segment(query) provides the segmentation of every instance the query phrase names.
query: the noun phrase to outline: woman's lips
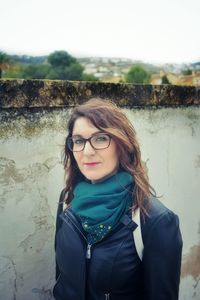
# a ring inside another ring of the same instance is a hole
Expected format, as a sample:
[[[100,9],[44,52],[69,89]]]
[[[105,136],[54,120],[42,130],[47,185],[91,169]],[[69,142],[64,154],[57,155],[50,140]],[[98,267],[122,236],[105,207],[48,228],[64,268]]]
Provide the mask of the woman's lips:
[[[95,166],[99,164],[99,162],[92,162],[88,163],[84,163],[85,166]]]

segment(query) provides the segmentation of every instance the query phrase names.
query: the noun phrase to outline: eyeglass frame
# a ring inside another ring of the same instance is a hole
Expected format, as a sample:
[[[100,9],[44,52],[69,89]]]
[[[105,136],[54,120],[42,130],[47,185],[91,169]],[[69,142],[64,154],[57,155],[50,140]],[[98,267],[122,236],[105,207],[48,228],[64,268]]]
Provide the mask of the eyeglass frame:
[[[80,152],[84,150],[85,148],[86,142],[89,142],[91,146],[94,150],[100,150],[107,149],[110,145],[110,141],[111,143],[112,136],[107,133],[102,132],[98,132],[98,133],[93,134],[91,137],[86,139],[80,136],[81,140],[82,138],[84,142],[83,149],[76,151],[72,150],[70,146],[69,141],[72,141],[73,143],[72,136],[67,137],[66,141],[66,145],[71,152]],[[98,134],[103,134],[107,136],[109,139],[109,143],[107,147],[101,148],[96,148],[92,145],[91,140],[93,138],[97,135],[100,135]]]

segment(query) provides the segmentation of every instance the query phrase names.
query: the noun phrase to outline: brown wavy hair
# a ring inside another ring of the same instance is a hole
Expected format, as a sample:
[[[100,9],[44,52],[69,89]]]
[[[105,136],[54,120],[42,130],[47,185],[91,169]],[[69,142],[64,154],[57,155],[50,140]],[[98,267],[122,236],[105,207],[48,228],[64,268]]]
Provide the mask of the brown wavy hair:
[[[64,166],[66,177],[66,186],[65,190],[67,196],[65,201],[68,206],[73,198],[73,190],[77,182],[79,182],[83,177],[79,169],[72,153],[67,146],[67,139],[72,136],[73,129],[75,121],[80,117],[85,117],[89,119],[93,125],[100,130],[109,134],[117,144],[119,153],[120,160],[119,165],[121,169],[126,171],[132,175],[135,183],[134,188],[134,203],[133,210],[139,207],[143,214],[148,214],[147,209],[148,205],[144,205],[151,196],[155,196],[155,190],[150,186],[147,173],[141,161],[141,151],[137,139],[135,130],[132,124],[120,108],[118,108],[116,104],[108,100],[99,98],[93,98],[88,101],[75,107],[68,122],[68,134],[66,138],[64,156]]]

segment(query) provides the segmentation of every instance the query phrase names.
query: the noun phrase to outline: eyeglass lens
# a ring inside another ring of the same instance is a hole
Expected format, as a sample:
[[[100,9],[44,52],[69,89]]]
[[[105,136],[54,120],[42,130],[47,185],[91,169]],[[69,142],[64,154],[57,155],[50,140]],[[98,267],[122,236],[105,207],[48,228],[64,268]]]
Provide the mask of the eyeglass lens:
[[[84,148],[87,141],[89,141],[91,145],[94,149],[104,149],[108,147],[109,147],[110,141],[110,136],[106,135],[108,134],[98,134],[93,136],[88,139],[85,139],[79,136],[76,136],[69,139],[69,141],[68,145],[70,149],[71,150],[75,152],[82,151]]]

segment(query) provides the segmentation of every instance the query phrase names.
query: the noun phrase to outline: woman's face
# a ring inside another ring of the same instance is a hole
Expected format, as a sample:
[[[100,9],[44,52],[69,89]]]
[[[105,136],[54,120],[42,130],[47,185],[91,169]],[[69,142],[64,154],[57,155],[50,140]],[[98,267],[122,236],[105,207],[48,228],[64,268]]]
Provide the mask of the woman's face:
[[[94,183],[100,181],[113,174],[117,171],[119,163],[117,148],[115,141],[111,139],[109,147],[105,149],[95,150],[87,140],[85,147],[82,151],[78,152],[73,152],[74,157],[81,172],[86,178],[90,180]],[[75,122],[73,128],[72,137],[79,137],[87,139],[93,135],[97,133],[101,133],[101,131],[92,124],[89,119],[84,117],[79,117]]]

